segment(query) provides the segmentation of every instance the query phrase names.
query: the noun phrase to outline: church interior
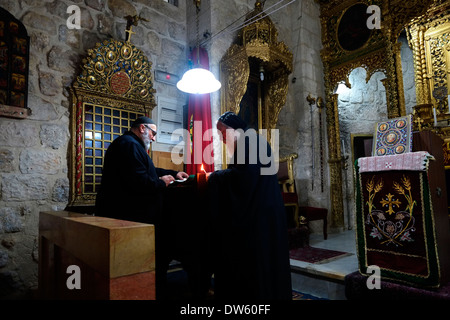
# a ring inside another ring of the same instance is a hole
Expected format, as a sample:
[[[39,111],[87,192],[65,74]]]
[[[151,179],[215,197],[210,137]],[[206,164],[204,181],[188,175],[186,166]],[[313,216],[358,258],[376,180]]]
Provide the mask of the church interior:
[[[277,156],[279,184],[284,197],[288,227],[293,300],[302,295],[328,300],[379,299],[450,299],[450,198],[450,2],[445,0],[226,0],[147,0],[0,0],[0,298],[17,300],[50,297],[60,299],[154,299],[154,291],[148,293],[142,284],[154,281],[155,245],[145,235],[155,233],[150,227],[95,220],[94,201],[100,183],[104,152],[114,139],[128,129],[134,119],[145,114],[157,122],[158,134],[149,154],[157,167],[185,171],[188,164],[186,135],[192,134],[191,96],[197,94],[181,91],[177,85],[185,72],[198,66],[211,71],[222,87],[206,95],[206,113],[203,131],[211,128],[222,113],[231,110],[243,118],[251,128],[265,133]],[[95,284],[87,296],[76,290],[66,293],[67,265],[76,265],[92,270],[83,280]],[[227,167],[227,151],[213,129],[209,146],[214,160],[208,172]],[[186,217],[181,214],[174,218],[174,237],[183,243]],[[203,172],[196,167],[192,173],[200,185]],[[176,260],[167,274],[174,275],[181,269]]]

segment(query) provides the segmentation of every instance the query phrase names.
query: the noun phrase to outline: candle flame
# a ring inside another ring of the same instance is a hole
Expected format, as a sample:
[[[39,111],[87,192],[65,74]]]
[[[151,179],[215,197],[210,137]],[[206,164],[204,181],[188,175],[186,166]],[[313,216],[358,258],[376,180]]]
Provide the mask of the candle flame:
[[[206,175],[206,170],[204,169],[203,162],[201,166],[201,171],[203,171]]]

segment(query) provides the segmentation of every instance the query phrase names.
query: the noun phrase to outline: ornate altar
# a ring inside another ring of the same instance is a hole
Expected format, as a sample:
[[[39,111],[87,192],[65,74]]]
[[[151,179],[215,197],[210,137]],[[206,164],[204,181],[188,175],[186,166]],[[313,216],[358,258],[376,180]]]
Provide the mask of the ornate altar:
[[[335,227],[344,226],[343,210],[342,177],[342,166],[338,108],[337,106],[338,96],[334,93],[338,83],[344,83],[350,88],[349,77],[352,70],[358,67],[363,67],[367,72],[366,82],[377,71],[385,72],[386,78],[382,81],[386,89],[387,110],[388,118],[395,118],[405,115],[405,108],[400,51],[400,45],[397,41],[398,37],[405,26],[412,19],[426,12],[432,0],[424,1],[352,0],[316,0],[321,6],[322,41],[323,47],[321,54],[324,65],[326,98],[327,125],[329,153],[331,206],[331,225]],[[379,19],[380,25],[378,26],[376,19]]]
[[[100,181],[104,154],[110,143],[130,127],[132,121],[142,115],[149,115],[155,106],[153,83],[151,68],[152,64],[142,52],[129,41],[129,36],[127,41],[109,39],[97,44],[95,48],[88,50],[88,55],[83,61],[80,72],[70,89],[71,105],[71,131],[72,139],[70,177],[71,188],[69,206],[93,206]],[[131,28],[126,31],[131,33]]]
[[[288,76],[292,71],[292,54],[284,43],[277,41],[277,31],[271,19],[263,13],[261,1],[256,1],[254,10],[246,16],[245,20],[250,23],[242,29],[238,38],[238,43],[233,44],[227,51],[220,63],[222,90],[221,88],[221,112],[232,111],[242,117],[255,129],[268,129],[268,141],[270,141],[270,129],[275,129],[281,109],[285,105],[288,87]]]

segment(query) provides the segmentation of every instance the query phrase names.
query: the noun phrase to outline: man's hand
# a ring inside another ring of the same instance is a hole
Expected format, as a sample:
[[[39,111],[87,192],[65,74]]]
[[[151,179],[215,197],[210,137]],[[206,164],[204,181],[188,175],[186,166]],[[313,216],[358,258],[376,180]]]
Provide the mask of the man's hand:
[[[181,179],[186,179],[190,176],[185,172],[178,172],[176,176],[176,179],[183,180]]]
[[[167,187],[170,183],[171,182],[175,180],[175,178],[171,175],[163,175],[165,176],[161,176],[160,179],[164,181]]]

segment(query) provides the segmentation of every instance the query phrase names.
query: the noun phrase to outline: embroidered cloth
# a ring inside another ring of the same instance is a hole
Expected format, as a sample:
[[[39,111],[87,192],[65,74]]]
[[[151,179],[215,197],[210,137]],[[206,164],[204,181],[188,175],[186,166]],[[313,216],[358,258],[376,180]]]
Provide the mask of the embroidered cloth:
[[[429,161],[435,159],[432,155],[425,151],[419,151],[396,155],[392,155],[380,157],[367,157],[359,158],[358,160],[359,172],[376,172],[383,171],[400,170],[423,171],[428,171]]]
[[[359,167],[355,166],[356,210],[356,227],[359,269],[362,274],[370,275],[369,266],[379,266],[381,278],[395,280],[421,286],[432,287],[438,286],[440,280],[439,259],[436,247],[435,229],[428,180],[428,172],[423,170],[409,171],[402,171],[358,172]]]

